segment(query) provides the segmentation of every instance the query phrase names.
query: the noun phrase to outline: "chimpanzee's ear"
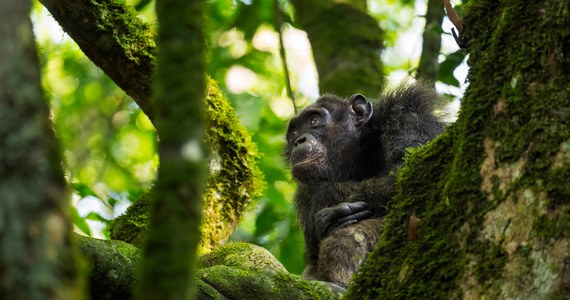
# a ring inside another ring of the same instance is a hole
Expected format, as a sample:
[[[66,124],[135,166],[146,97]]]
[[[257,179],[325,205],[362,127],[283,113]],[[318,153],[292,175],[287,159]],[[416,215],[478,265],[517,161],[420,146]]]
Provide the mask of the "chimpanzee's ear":
[[[373,108],[372,103],[368,101],[366,97],[360,94],[356,94],[350,97],[350,102],[353,113],[354,112],[356,119],[356,126],[360,127],[365,124],[369,121],[373,113]]]

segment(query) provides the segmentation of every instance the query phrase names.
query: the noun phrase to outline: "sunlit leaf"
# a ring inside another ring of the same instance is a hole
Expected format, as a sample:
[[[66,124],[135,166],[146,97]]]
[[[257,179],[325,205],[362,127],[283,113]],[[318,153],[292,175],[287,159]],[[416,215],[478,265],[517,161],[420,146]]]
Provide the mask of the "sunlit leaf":
[[[459,87],[460,85],[459,81],[454,77],[453,73],[458,66],[462,63],[466,55],[464,51],[459,50],[447,56],[445,60],[441,63],[439,67],[438,80],[450,85]]]
[[[82,183],[75,183],[72,185],[77,194],[83,198],[83,197],[92,196],[97,197],[97,194],[88,186]]]
[[[91,236],[91,231],[85,219],[81,217],[74,206],[73,205],[70,209],[71,218],[73,222],[74,225],[78,228],[85,234],[89,236]]]

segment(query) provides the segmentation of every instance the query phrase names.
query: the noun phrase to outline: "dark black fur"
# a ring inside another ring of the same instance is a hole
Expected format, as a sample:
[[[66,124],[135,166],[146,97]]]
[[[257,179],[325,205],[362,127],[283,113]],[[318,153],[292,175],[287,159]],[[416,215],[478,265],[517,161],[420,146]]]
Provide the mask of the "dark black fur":
[[[406,83],[382,96],[380,100],[371,104],[361,95],[355,95],[348,100],[332,95],[324,95],[290,121],[287,136],[288,144],[286,154],[293,176],[298,184],[295,203],[298,219],[305,236],[307,265],[304,277],[330,282],[345,288],[367,253],[373,249],[381,234],[382,218],[386,213],[386,204],[393,194],[394,172],[401,164],[407,148],[416,147],[429,141],[444,131],[443,125],[433,114],[433,106],[438,97],[433,90],[419,83]]]

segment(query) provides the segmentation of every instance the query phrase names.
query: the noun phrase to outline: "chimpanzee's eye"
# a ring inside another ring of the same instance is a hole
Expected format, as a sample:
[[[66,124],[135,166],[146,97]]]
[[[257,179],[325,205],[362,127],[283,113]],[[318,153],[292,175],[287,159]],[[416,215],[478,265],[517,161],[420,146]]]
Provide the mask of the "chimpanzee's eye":
[[[313,115],[310,119],[310,121],[309,122],[311,127],[314,127],[320,125],[320,121],[319,116],[315,115]]]
[[[294,140],[298,135],[298,131],[294,128],[289,131],[289,139],[290,141],[294,141]]]

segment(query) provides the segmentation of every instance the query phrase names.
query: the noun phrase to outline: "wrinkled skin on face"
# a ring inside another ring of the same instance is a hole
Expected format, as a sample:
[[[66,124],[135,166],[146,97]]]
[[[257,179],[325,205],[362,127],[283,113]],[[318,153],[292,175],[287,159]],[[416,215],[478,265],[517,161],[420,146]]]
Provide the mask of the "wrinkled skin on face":
[[[327,156],[327,150],[325,146],[318,141],[316,137],[310,134],[307,134],[302,138],[306,140],[302,143],[297,142],[297,146],[293,146],[290,156],[290,161],[289,163],[293,177],[300,182],[307,182],[318,179],[326,179],[328,173],[326,168]]]

